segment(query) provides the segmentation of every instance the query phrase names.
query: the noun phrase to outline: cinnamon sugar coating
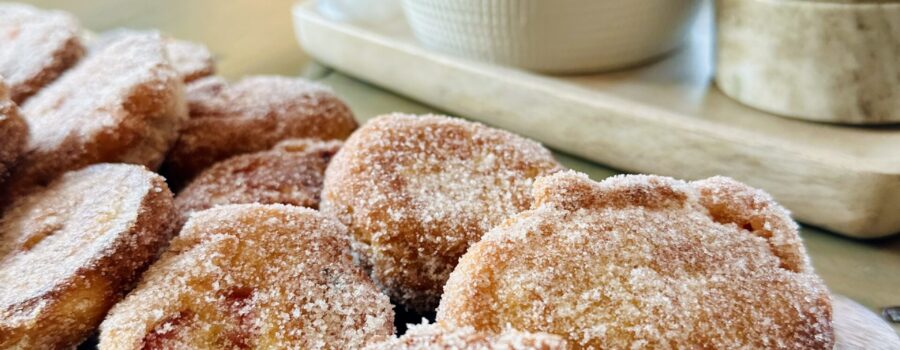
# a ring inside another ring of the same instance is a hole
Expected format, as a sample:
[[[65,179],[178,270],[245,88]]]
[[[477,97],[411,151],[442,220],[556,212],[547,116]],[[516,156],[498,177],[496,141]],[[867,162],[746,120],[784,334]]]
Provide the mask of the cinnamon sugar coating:
[[[544,333],[530,333],[506,330],[500,334],[480,333],[469,327],[454,329],[444,329],[434,324],[421,324],[410,327],[406,334],[398,338],[366,347],[365,350],[563,350],[568,349],[564,340],[560,337]]]
[[[5,84],[2,76],[0,76],[0,184],[4,181],[10,169],[23,152],[28,138],[28,129],[26,124],[22,118],[16,105],[9,100],[8,90]]]
[[[67,69],[74,65],[84,55],[84,48],[78,36],[80,30],[78,22],[74,17],[61,11],[47,11],[38,9],[29,5],[13,3],[0,3],[0,75],[4,76],[11,89],[10,94],[13,101],[20,104],[58,77]]]
[[[244,78],[230,85],[222,77],[208,77],[189,84],[187,96],[190,108],[190,118],[182,129],[178,142],[168,156],[163,171],[170,180],[185,182],[216,162],[240,154],[268,150],[280,141],[291,138],[312,138],[326,140],[345,139],[357,126],[350,109],[327,87],[304,79],[274,76],[257,76]]]
[[[393,311],[389,301],[351,260],[346,228],[336,221],[308,208],[280,205],[243,204],[220,206],[194,214],[160,260],[149,269],[136,289],[122,302],[115,306],[101,327],[99,349],[248,349],[359,349],[368,344],[384,340],[393,334]]]
[[[44,189],[20,199],[0,218],[0,337],[0,348],[47,349],[74,347],[94,331],[112,305],[120,300],[166,243],[173,232],[171,225],[175,215],[172,195],[162,178],[140,166],[119,164],[97,164],[78,171],[67,173]]]
[[[532,204],[530,189],[534,178],[559,170],[559,166],[548,151],[539,144],[508,132],[449,117],[393,114],[374,118],[350,137],[327,169],[321,203],[322,211],[338,218],[349,227],[355,241],[356,253],[372,271],[373,278],[402,306],[423,313],[437,306],[443,285],[460,256],[490,228]]]
[[[184,223],[191,213],[219,205],[256,203],[265,204],[286,204],[317,209],[325,170],[330,160],[343,144],[339,141],[323,141],[307,139],[294,139],[281,142],[271,150],[232,157],[215,164],[202,172],[176,196],[176,205]]]
[[[572,171],[541,178],[534,186],[535,206],[490,231],[462,257],[446,286],[437,317],[438,323],[450,327],[470,326],[480,331],[498,331],[505,327],[563,335],[574,348],[738,348],[831,349],[834,341],[831,319],[831,302],[827,289],[812,270],[796,228],[787,211],[765,193],[727,178],[717,177],[689,183],[658,176],[617,176],[598,183]]]
[[[14,170],[2,196],[12,198],[36,185],[45,185],[64,172],[100,162],[117,162],[139,164],[154,170],[160,164],[164,155],[175,140],[180,123],[187,117],[187,108],[183,96],[183,84],[168,62],[162,42],[158,36],[146,35],[121,40],[86,59],[25,103],[21,111],[30,131],[30,138],[23,157]]]
[[[159,35],[163,40],[171,64],[175,70],[181,77],[184,82],[190,82],[214,74],[216,69],[214,57],[207,47],[201,44],[177,39],[161,34],[156,31],[146,31],[123,28],[119,28],[102,33],[88,43],[88,48],[91,53],[97,52],[115,42],[129,37],[143,35]]]

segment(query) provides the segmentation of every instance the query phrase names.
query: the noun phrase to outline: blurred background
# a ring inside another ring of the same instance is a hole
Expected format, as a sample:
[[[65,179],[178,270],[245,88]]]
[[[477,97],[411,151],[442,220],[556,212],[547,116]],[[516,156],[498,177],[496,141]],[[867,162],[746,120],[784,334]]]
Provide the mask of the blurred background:
[[[264,1],[242,0],[225,1],[205,0],[34,0],[25,2],[44,8],[55,8],[70,12],[79,18],[83,27],[96,32],[121,27],[140,29],[158,29],[177,38],[203,43],[217,56],[219,73],[230,79],[235,79],[247,73],[262,74],[298,74],[309,60],[297,44],[292,27],[290,8],[296,1],[292,0],[268,0]]]

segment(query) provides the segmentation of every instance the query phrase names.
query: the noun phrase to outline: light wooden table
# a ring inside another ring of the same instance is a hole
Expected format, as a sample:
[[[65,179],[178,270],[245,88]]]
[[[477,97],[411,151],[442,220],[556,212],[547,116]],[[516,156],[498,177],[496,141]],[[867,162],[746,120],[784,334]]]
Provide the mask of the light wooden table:
[[[283,0],[254,1],[248,0],[216,1],[212,0],[38,0],[29,2],[41,7],[63,9],[73,13],[80,18],[84,27],[97,32],[122,26],[134,28],[158,28],[179,38],[205,43],[217,56],[220,74],[232,80],[248,74],[269,74],[304,75],[321,81],[333,87],[350,105],[361,122],[381,113],[397,111],[412,113],[440,112],[431,108],[315,64],[300,49],[293,34],[290,11],[293,1]],[[816,269],[833,291],[850,297],[874,310],[890,305],[900,305],[900,238],[864,242],[852,240],[811,228],[804,228],[802,233]],[[617,173],[610,169],[562,154],[556,156],[566,166],[587,173],[595,180]],[[895,329],[900,331],[900,325],[895,325]]]

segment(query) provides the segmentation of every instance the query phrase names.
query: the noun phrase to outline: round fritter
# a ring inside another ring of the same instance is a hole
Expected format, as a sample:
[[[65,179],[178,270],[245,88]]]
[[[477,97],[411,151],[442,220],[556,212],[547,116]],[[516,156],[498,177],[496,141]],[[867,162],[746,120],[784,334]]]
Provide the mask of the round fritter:
[[[356,252],[372,270],[373,278],[399,303],[412,310],[422,313],[433,309],[439,300],[443,285],[461,255],[488,230],[508,217],[530,207],[532,200],[530,189],[534,178],[559,170],[559,166],[548,151],[539,144],[507,132],[479,124],[441,116],[415,116],[395,114],[375,118],[351,136],[327,169],[321,205],[323,211],[338,218],[348,226],[361,251]]]
[[[194,82],[188,86],[187,97],[190,109],[190,119],[182,128],[179,140],[167,158],[163,171],[169,179],[179,182],[187,182],[202,170],[218,161],[240,154],[268,150],[281,140],[292,138],[312,138],[326,140],[345,139],[357,126],[350,109],[325,86],[298,78],[271,76],[258,76],[245,78],[230,85],[221,77],[209,77]]]
[[[139,166],[119,164],[97,164],[62,176],[46,188],[18,200],[0,219],[0,334],[0,348],[47,349],[74,347],[94,331],[112,305],[121,299],[174,233],[171,224],[175,218],[173,199],[163,178]]]
[[[535,206],[490,231],[464,255],[446,285],[437,316],[438,323],[456,327],[471,326],[480,331],[497,331],[504,327],[563,335],[574,348],[696,348],[735,349],[742,348],[831,349],[834,339],[831,321],[831,302],[827,289],[813,271],[790,215],[768,195],[730,179],[718,177],[690,183],[657,176],[617,176],[596,184],[581,173],[566,172],[539,179],[534,188]]]
[[[88,48],[91,53],[97,52],[117,41],[137,35],[160,35],[165,44],[169,59],[172,66],[185,82],[190,82],[211,75],[215,73],[215,61],[209,49],[203,45],[162,35],[155,31],[146,31],[121,28],[102,33],[88,42]]]
[[[21,103],[58,77],[67,69],[75,64],[83,55],[85,50],[78,36],[80,29],[77,20],[69,14],[59,11],[43,11],[28,5],[11,3],[0,3],[0,75],[4,76],[11,89],[11,98],[14,102]]]
[[[28,129],[26,124],[20,115],[17,106],[12,102],[8,100],[7,90],[2,77],[0,77],[0,184],[4,181],[10,168],[23,152],[28,138]]]
[[[158,36],[146,35],[122,40],[89,57],[52,84],[27,101],[21,110],[30,130],[30,138],[24,154],[6,186],[6,197],[11,198],[35,185],[44,185],[64,172],[100,162],[118,162],[144,165],[151,169],[158,167],[168,149],[175,141],[180,123],[188,117],[183,92],[183,84],[168,62],[162,42]]]
[[[353,262],[350,256],[346,228],[336,221],[311,209],[282,205],[241,204],[220,206],[194,214],[171,244],[168,251],[145,273],[139,286],[122,302],[115,306],[101,327],[99,349],[358,349],[368,344],[385,340],[393,334],[393,311],[389,301]]]
[[[423,324],[413,326],[401,337],[366,347],[365,350],[442,350],[446,349],[459,350],[559,350],[568,349],[564,340],[560,337],[544,333],[529,333],[510,330],[505,330],[500,334],[494,334],[478,332],[470,327],[455,329],[445,329],[435,324]]]
[[[293,139],[281,142],[271,150],[232,157],[207,168],[179,193],[176,199],[176,206],[184,221],[194,212],[225,204],[246,204],[250,203],[271,204],[286,204],[317,209],[325,170],[330,160],[342,145],[340,141],[322,141],[307,139]]]

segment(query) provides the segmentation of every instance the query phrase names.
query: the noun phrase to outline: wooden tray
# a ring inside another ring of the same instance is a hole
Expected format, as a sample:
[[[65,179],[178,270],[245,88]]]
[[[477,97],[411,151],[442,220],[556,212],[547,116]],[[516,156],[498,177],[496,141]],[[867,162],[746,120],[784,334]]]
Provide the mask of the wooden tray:
[[[309,2],[294,7],[295,26],[300,43],[309,54],[324,63],[349,74],[448,111],[529,136],[559,150],[574,154],[626,171],[652,173],[692,179],[724,174],[769,191],[802,221],[858,238],[882,237],[900,231],[900,127],[859,128],[819,124],[781,118],[740,105],[723,95],[712,85],[711,16],[707,7],[686,46],[666,59],[639,68],[606,74],[581,76],[547,76],[466,60],[428,50],[417,44],[403,20],[381,25],[348,24],[323,18]]]

